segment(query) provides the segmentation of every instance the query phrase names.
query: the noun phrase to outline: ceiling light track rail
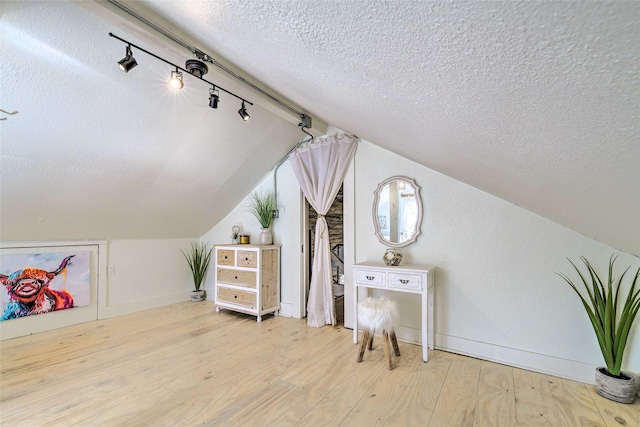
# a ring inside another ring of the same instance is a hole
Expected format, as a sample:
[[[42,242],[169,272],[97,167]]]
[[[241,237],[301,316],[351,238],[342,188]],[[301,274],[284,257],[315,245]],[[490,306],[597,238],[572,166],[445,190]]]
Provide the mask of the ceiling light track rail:
[[[114,38],[126,44],[127,44],[127,52],[130,52],[131,48],[132,47],[145,53],[171,66],[177,70],[181,70],[188,74],[205,82],[212,86],[214,86],[216,90],[219,90],[233,96],[241,101],[246,104],[253,105],[253,103],[240,96],[221,87],[191,72],[191,71],[179,66],[141,47],[134,44],[129,41],[122,38],[110,32],[109,35]]]
[[[195,57],[203,61],[208,62],[214,65],[248,86],[266,96],[272,101],[278,104],[288,110],[294,113],[300,117],[304,115],[304,113],[300,113],[292,107],[252,83],[228,68],[221,64],[217,62],[212,58],[208,55],[194,48],[192,51]]]
[[[273,95],[254,84],[217,61],[209,55],[194,47],[148,19],[134,10],[116,0],[105,0],[109,3],[138,20],[177,44],[189,50],[198,59],[212,64],[249,87],[265,96],[275,103],[298,116],[301,120],[300,126],[303,132],[309,135],[309,133],[304,131],[304,128],[312,128],[312,118],[306,114],[298,111]],[[120,41],[125,41],[117,37]],[[156,56],[159,59],[168,62]]]

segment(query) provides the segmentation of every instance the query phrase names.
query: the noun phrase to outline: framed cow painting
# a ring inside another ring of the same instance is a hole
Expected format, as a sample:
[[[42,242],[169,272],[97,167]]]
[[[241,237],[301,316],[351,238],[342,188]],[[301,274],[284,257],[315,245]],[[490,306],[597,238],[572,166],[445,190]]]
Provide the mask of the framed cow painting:
[[[37,315],[89,305],[91,298],[91,253],[86,250],[75,250],[67,252],[49,252],[0,255],[0,320],[4,321],[27,316]]]

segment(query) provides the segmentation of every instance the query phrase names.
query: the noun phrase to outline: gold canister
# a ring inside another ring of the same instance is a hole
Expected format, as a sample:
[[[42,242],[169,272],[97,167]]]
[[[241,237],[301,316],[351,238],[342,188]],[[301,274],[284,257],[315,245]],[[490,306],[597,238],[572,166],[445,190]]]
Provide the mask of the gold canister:
[[[240,235],[239,238],[239,243],[242,244],[250,244],[250,236],[248,235]]]

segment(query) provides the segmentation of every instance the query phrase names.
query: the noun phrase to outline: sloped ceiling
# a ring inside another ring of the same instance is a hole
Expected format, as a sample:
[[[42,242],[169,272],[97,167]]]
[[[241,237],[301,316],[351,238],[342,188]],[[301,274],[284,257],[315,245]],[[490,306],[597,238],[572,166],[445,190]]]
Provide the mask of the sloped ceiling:
[[[121,72],[116,63],[125,56],[125,44],[109,36],[112,32],[152,51],[181,66],[193,56],[168,42],[133,25],[101,6],[87,2],[44,2],[21,1],[2,3],[2,92],[0,109],[18,112],[0,123],[2,141],[1,236],[3,241],[90,239],[128,239],[194,237],[201,236],[233,209],[256,184],[304,136],[293,121],[288,121],[258,105],[247,106],[251,119],[244,123],[237,112],[241,105],[240,101],[221,92],[219,109],[214,110],[208,107],[209,85],[186,75],[184,89],[175,92],[166,86],[172,67],[141,53],[136,54],[139,65],[128,73]],[[237,84],[218,78],[212,72],[205,76],[226,89],[252,100],[251,94]]]
[[[153,21],[159,22],[217,58],[227,61],[296,104],[315,119],[349,131],[362,138],[626,252],[640,256],[640,25],[640,2],[614,2],[288,1],[154,1],[124,2]],[[2,240],[69,238],[143,238],[200,235],[225,215],[302,136],[294,123],[258,102],[248,123],[238,121],[237,106],[213,111],[206,106],[206,88],[188,86],[176,95],[163,86],[170,69],[148,60],[126,75],[114,65],[125,54],[123,45],[106,36],[110,30],[182,64],[188,53],[163,38],[146,32],[100,4],[45,2],[3,2],[2,109],[21,111],[0,124],[2,135]],[[233,89],[250,96],[252,92],[221,77]]]

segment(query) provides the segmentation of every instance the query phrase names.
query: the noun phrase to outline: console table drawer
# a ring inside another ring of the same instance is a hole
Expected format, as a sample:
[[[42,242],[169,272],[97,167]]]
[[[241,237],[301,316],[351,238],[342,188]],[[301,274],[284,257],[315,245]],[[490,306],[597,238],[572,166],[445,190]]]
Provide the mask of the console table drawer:
[[[421,275],[413,274],[391,273],[391,271],[388,275],[388,287],[391,288],[405,289],[420,290],[422,289],[422,279]]]
[[[257,252],[253,251],[237,251],[237,267],[257,268]]]
[[[252,271],[235,270],[231,269],[219,268],[217,271],[217,279],[219,283],[223,283],[246,287],[251,288],[256,288],[256,272]]]
[[[218,300],[233,304],[247,307],[252,309],[256,309],[256,294],[251,292],[234,289],[223,287],[217,287],[217,294]]]
[[[362,270],[357,270],[357,275],[356,279],[357,283],[364,284],[370,286],[385,287],[385,274],[382,272]]]

